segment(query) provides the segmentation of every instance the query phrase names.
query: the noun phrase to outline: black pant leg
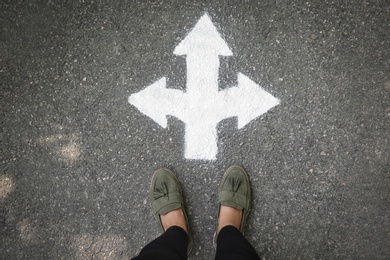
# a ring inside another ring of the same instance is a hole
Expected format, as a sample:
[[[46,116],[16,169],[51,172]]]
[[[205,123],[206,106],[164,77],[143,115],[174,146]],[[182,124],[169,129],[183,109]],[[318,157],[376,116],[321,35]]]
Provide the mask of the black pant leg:
[[[181,227],[173,226],[168,229],[160,236],[145,246],[137,257],[133,258],[135,260],[152,260],[156,259],[163,260],[183,260],[187,259],[187,248],[189,239],[187,234]]]
[[[257,253],[252,246],[238,229],[232,226],[227,226],[222,228],[218,235],[217,240],[217,250],[215,259],[218,260],[258,260],[260,259]]]

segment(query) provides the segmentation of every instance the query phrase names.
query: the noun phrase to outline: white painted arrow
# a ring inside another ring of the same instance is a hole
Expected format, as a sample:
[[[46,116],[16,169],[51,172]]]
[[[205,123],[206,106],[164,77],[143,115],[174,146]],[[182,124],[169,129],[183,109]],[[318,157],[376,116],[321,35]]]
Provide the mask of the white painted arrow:
[[[188,35],[174,50],[175,55],[186,55],[187,75],[186,92],[166,88],[166,78],[164,77],[141,91],[129,97],[129,103],[135,106],[143,113],[151,118],[163,127],[167,127],[167,116],[169,115],[177,117],[186,124],[185,135],[185,157],[189,159],[200,159],[211,160],[215,159],[218,151],[217,142],[217,124],[223,119],[236,116],[238,120],[238,127],[241,128],[273,107],[279,104],[279,100],[268,93],[245,75],[239,73],[237,78],[238,86],[222,91],[218,91],[219,56],[232,56],[231,51],[214,26],[209,16],[205,14]]]
[[[230,56],[233,54],[212,23],[208,15],[206,13],[198,22],[194,28],[189,34],[174,50],[174,54],[179,55],[186,55],[187,71],[187,81],[186,92],[191,96],[200,97],[204,98],[205,94],[210,95],[216,95],[218,91],[219,55],[224,56]]]

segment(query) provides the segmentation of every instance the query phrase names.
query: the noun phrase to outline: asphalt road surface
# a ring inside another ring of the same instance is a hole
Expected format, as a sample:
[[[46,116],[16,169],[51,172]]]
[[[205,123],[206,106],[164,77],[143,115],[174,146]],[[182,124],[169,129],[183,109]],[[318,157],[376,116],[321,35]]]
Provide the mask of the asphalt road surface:
[[[390,255],[390,126],[390,4],[387,0],[299,1],[266,0],[262,1],[83,1],[2,1],[0,5],[1,160],[0,185],[0,259],[127,259],[135,256],[146,243],[158,236],[159,232],[148,203],[148,193],[151,177],[156,168],[167,167],[174,171],[183,186],[195,245],[189,259],[212,259],[215,253],[212,242],[217,216],[217,189],[224,171],[232,164],[242,165],[249,172],[254,195],[246,236],[263,259],[388,259]],[[167,87],[185,91],[187,70],[185,57],[174,55],[173,51],[206,12],[234,56],[220,57],[219,90],[223,91],[237,83],[237,72],[243,73],[279,100],[280,104],[238,130],[236,117],[220,120],[217,129],[218,152],[215,160],[185,159],[185,123],[168,115],[168,127],[164,128],[128,103],[128,97],[163,77],[167,77]]]

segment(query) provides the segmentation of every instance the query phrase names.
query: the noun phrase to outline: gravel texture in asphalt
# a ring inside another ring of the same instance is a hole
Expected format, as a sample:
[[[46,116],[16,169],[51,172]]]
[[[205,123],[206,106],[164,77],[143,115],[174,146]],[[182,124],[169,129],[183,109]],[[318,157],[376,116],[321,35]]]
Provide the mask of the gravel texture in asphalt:
[[[211,241],[216,227],[218,185],[225,170],[232,164],[242,165],[250,176],[253,193],[253,205],[245,235],[263,259],[387,259],[390,254],[390,169],[389,161],[390,77],[390,4],[387,0],[337,1],[320,0],[310,1],[173,1],[11,1],[1,0],[0,5],[1,163],[0,184],[0,259],[127,259],[136,255],[145,244],[160,234],[147,201],[151,177],[157,168],[166,167],[174,171],[182,184],[194,240],[194,249],[189,259],[213,259],[215,252]],[[184,157],[185,123],[174,117],[168,117],[168,128],[163,128],[128,102],[128,97],[163,77],[167,77],[167,86],[185,91],[187,70],[184,56],[174,56],[173,52],[206,11],[234,56],[220,57],[219,86],[221,91],[236,84],[238,71],[246,75],[280,100],[280,104],[239,130],[236,118],[228,118],[217,124],[218,152],[216,160],[189,160]]]

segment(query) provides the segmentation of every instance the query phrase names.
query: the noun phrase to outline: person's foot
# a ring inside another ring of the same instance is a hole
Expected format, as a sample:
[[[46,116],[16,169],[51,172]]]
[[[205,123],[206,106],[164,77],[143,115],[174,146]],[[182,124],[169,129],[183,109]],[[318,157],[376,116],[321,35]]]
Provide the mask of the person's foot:
[[[174,210],[167,213],[163,215],[160,215],[161,220],[164,230],[166,230],[171,227],[173,226],[177,226],[181,228],[186,231],[187,235],[188,234],[188,230],[186,221],[182,208],[181,208]]]
[[[224,227],[230,225],[236,227],[239,231],[241,226],[242,218],[242,210],[239,210],[232,207],[220,205],[220,211],[218,221],[217,234],[219,234],[220,230]]]
[[[244,233],[244,229],[249,212],[250,208],[251,196],[251,189],[250,184],[249,177],[245,170],[239,166],[233,165],[226,171],[223,177],[219,187],[219,204],[220,208],[219,211],[218,220],[217,233],[224,227],[230,225],[236,227],[240,232]]]
[[[188,253],[192,251],[193,243],[191,233],[189,228],[186,214],[184,209],[185,205],[181,186],[173,172],[168,169],[161,168],[155,172],[152,178],[150,190],[150,203],[155,217],[159,223],[159,227],[163,233],[172,226],[177,226],[183,229],[188,235],[189,240],[188,245]]]

